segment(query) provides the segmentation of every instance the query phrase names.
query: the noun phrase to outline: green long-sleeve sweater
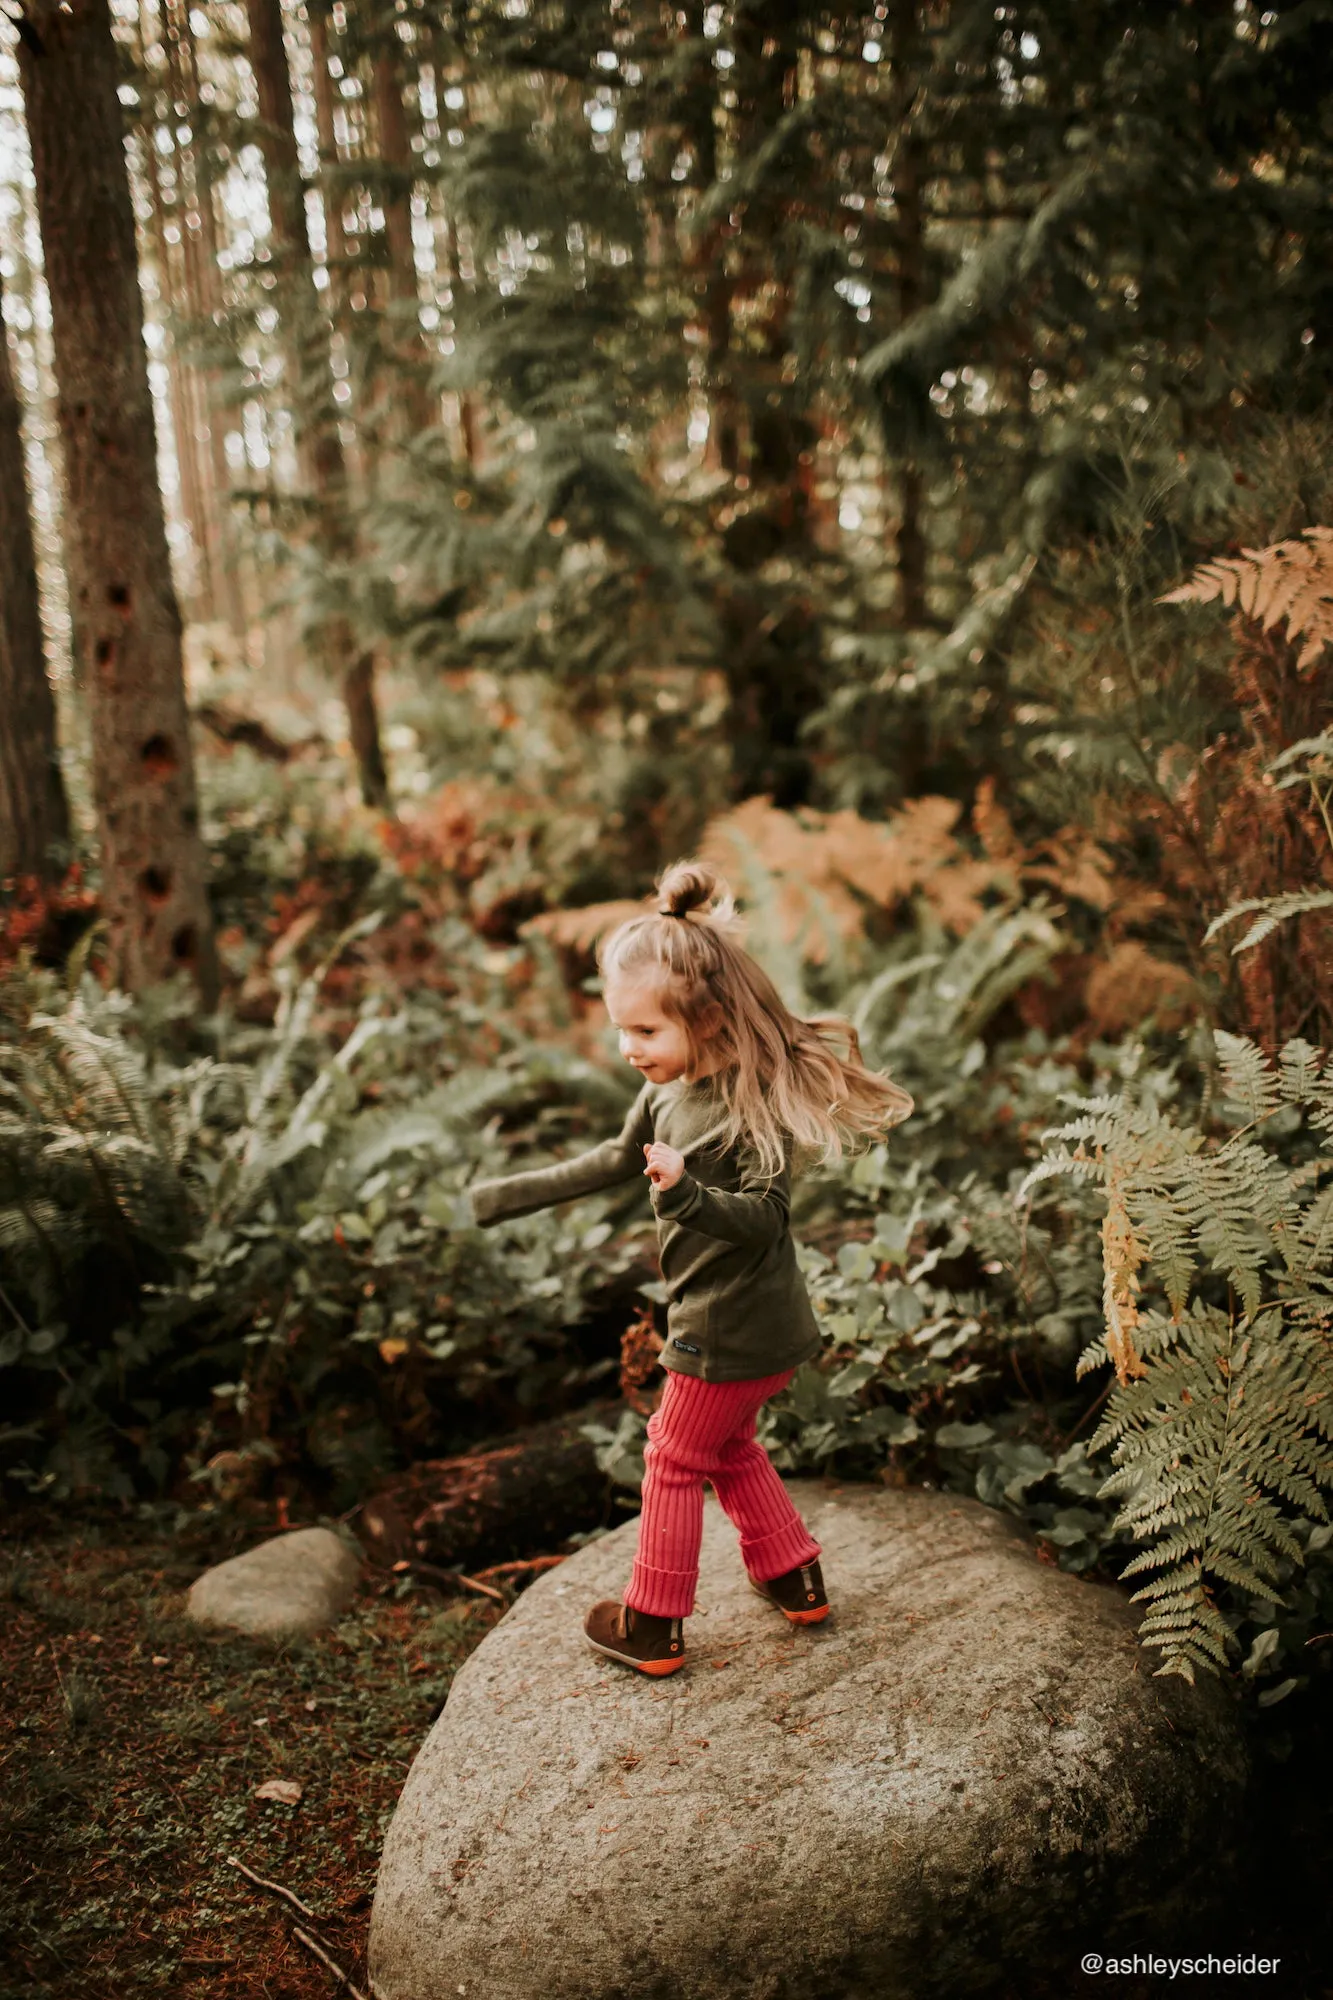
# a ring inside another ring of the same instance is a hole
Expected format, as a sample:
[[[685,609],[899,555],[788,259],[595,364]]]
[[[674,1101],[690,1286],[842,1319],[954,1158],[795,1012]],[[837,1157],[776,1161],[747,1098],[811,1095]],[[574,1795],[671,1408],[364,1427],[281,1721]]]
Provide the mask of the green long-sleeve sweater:
[[[714,1086],[706,1082],[644,1086],[618,1136],[564,1163],[476,1184],[470,1191],[475,1220],[484,1227],[644,1175],[644,1146],[658,1139],[686,1157],[686,1171],[670,1190],[650,1190],[658,1225],[660,1260],[668,1303],[668,1340],[661,1357],[664,1367],[708,1381],[751,1380],[796,1367],[820,1351],[821,1335],[796,1262],[789,1226],[790,1171],[767,1181],[742,1153],[699,1143],[717,1116]]]

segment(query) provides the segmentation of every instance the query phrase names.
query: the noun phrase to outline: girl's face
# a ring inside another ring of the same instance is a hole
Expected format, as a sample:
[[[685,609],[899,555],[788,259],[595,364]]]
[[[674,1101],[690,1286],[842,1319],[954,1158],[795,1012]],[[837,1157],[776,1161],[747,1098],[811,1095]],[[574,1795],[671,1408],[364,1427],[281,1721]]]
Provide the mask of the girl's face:
[[[610,1019],[619,1032],[620,1054],[650,1082],[662,1084],[687,1075],[690,1067],[690,1048],[683,1025],[664,1012],[656,985],[646,978],[611,974],[605,979],[604,998]]]

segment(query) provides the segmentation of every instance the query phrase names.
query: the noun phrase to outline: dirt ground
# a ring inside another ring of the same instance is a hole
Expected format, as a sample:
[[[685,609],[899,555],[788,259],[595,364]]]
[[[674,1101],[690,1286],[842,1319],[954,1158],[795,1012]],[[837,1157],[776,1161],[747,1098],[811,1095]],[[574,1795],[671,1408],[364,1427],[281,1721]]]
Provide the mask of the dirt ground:
[[[76,1525],[37,1513],[0,1527],[0,2000],[346,2000],[347,1989],[297,1934],[301,1929],[364,1994],[368,1922],[380,1844],[408,1767],[462,1662],[502,1614],[505,1604],[397,1580],[368,1588],[333,1632],[278,1649],[196,1630],[182,1618],[184,1591],[201,1568],[272,1532],[274,1522],[106,1518]],[[1068,2000],[1071,1993],[1155,2000],[1184,1984],[1200,2000],[1220,1993],[1320,2000],[1333,1995],[1333,1730],[1315,1689],[1288,1715],[1273,1712],[1257,1751],[1234,1877],[1221,1896],[1224,1914],[1171,1948],[1280,1954],[1278,1978],[1093,1978],[1029,1966],[1003,2000]],[[233,1860],[295,1894],[312,1914],[308,1918],[234,1868]],[[258,1796],[273,1779],[301,1788],[293,1803]],[[522,1580],[495,1580],[509,1602]]]
[[[0,1581],[0,2000],[113,2000],[164,1993],[181,2000],[321,2000],[346,1991],[293,1932],[299,1926],[363,1989],[365,1942],[379,1846],[407,1769],[459,1665],[505,1608],[487,1599],[395,1584],[364,1597],[332,1633],[276,1649],[196,1630],[182,1617],[183,1593],[201,1567],[254,1537],[223,1543],[208,1530],[175,1534],[122,1522],[65,1533],[31,1522],[5,1537]],[[308,1920],[230,1866],[232,1858],[294,1892],[315,1915]],[[275,1778],[301,1787],[298,1803],[261,1799],[257,1790]]]

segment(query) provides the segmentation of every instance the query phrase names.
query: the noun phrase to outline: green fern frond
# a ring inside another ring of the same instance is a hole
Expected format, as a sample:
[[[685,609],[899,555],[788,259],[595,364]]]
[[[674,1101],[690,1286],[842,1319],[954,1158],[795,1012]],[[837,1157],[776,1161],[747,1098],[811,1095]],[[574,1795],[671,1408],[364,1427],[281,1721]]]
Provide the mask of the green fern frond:
[[[1169,1108],[1133,1091],[1083,1107],[1083,1116],[1046,1133],[1048,1150],[1024,1180],[1023,1193],[1059,1174],[1099,1179],[1115,1202],[1115,1236],[1105,1238],[1107,1259],[1115,1252],[1122,1301],[1149,1281],[1166,1295],[1170,1316],[1149,1305],[1131,1312],[1138,1374],[1117,1382],[1089,1449],[1112,1459],[1101,1493],[1119,1503],[1113,1532],[1144,1545],[1124,1569],[1125,1580],[1145,1578],[1134,1599],[1150,1605],[1140,1636],[1164,1655],[1160,1672],[1193,1673],[1225,1664],[1231,1629],[1208,1597],[1209,1581],[1276,1601],[1286,1566],[1303,1562],[1302,1522],[1327,1519],[1333,1479],[1333,1188],[1328,1185],[1333,1088],[1323,1052],[1297,1040],[1271,1059],[1245,1036],[1216,1035],[1222,1090],[1242,1124],[1222,1140],[1173,1121]],[[1296,1105],[1325,1140],[1320,1157],[1287,1163],[1262,1139],[1263,1122],[1283,1105]],[[1104,1364],[1112,1351],[1105,1336],[1085,1347],[1078,1373]],[[1224,1277],[1237,1304],[1225,1312],[1207,1294]]]
[[[1248,1038],[1218,1030],[1215,1035],[1215,1043],[1221,1057],[1221,1070],[1227,1093],[1243,1106],[1250,1121],[1256,1122],[1277,1107],[1281,1095],[1277,1075],[1262,1051]]]
[[[1262,943],[1283,923],[1295,917],[1333,906],[1333,891],[1294,891],[1271,897],[1244,900],[1231,906],[1210,924],[1202,940],[1207,942],[1228,923],[1239,916],[1255,912],[1254,920],[1237,943],[1230,948],[1233,957]]]

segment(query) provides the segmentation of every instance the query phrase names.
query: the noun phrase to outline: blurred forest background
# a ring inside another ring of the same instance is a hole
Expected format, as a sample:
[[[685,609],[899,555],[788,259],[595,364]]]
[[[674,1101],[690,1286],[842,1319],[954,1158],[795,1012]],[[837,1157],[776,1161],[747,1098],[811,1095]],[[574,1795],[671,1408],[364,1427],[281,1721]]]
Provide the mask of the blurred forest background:
[[[1308,1686],[1329,1639],[1329,1309],[1333,839],[1328,818],[1332,520],[1333,22],[1323,5],[1214,0],[1172,6],[883,0],[850,14],[805,5],[265,0],[9,0],[0,37],[0,1373],[6,1489],[51,1506],[347,1511],[409,1465],[595,1402],[598,1463],[633,1506],[659,1297],[643,1203],[608,1198],[482,1235],[457,1225],[470,1177],[593,1142],[629,1100],[596,993],[595,940],[681,854],[713,857],[746,899],[753,944],[798,1009],[843,1008],[919,1106],[890,1144],[805,1185],[796,1221],[829,1348],[764,1419],[780,1466],[950,1485],[1025,1516],[1052,1561],[1095,1575],[1153,1571],[1154,1642],[1175,1671],[1235,1663],[1269,1706]]]

